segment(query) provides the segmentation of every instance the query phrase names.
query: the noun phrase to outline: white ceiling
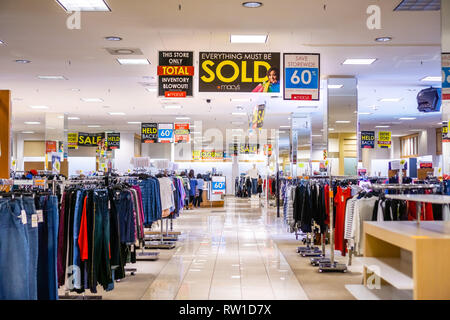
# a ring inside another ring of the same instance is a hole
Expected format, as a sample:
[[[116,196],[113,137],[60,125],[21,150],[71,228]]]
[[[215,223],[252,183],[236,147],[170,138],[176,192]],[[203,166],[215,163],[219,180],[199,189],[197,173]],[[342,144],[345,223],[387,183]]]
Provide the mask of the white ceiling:
[[[265,0],[263,7],[255,9],[243,8],[240,0],[107,0],[112,12],[103,13],[87,12],[81,13],[81,30],[69,30],[66,26],[67,13],[53,0],[0,0],[0,39],[7,45],[0,45],[0,88],[13,90],[13,127],[15,131],[28,130],[43,130],[44,127],[24,125],[25,120],[44,120],[43,110],[30,110],[29,105],[46,105],[51,108],[45,112],[68,112],[70,116],[78,116],[82,119],[70,121],[70,129],[90,131],[86,125],[99,124],[102,128],[138,132],[140,125],[129,125],[126,121],[174,121],[174,114],[190,116],[192,120],[202,120],[204,128],[213,127],[226,128],[246,126],[232,126],[231,121],[246,121],[246,117],[230,116],[238,104],[250,111],[256,103],[266,101],[268,106],[265,123],[267,129],[289,124],[288,116],[292,112],[299,112],[299,103],[274,99],[267,95],[198,93],[197,82],[199,78],[194,78],[194,97],[177,101],[184,107],[179,111],[163,110],[156,92],[147,92],[140,82],[156,82],[157,54],[159,50],[193,50],[197,67],[199,51],[317,52],[321,54],[321,79],[335,75],[350,75],[358,78],[358,103],[360,111],[374,114],[360,116],[361,130],[368,130],[383,122],[397,122],[390,127],[394,132],[408,133],[408,129],[437,127],[441,114],[418,115],[415,98],[418,91],[426,85],[418,80],[427,75],[440,76],[440,11],[393,12],[400,0],[385,0],[376,2],[381,8],[382,30],[369,30],[366,26],[366,8],[375,2],[371,0],[325,0],[321,1],[301,0]],[[122,66],[106,51],[107,47],[139,48],[150,62],[149,66]],[[230,44],[229,39],[230,33],[251,34],[269,33],[267,44]],[[355,66],[341,65],[346,58],[378,58],[371,66]],[[312,113],[314,134],[322,128],[322,105]],[[37,75],[64,75],[68,80],[51,81],[38,79]],[[84,97],[96,97],[104,99],[104,103],[87,103],[80,101]],[[378,100],[384,97],[398,97],[403,99],[398,103],[382,103]],[[253,101],[248,103],[232,103],[229,98],[252,97]],[[394,39],[386,44],[375,43],[374,39],[380,36],[390,36]],[[105,41],[104,36],[121,36],[124,41],[117,42]],[[415,121],[398,121],[399,116],[417,116]],[[111,116],[106,112],[124,111],[127,116]],[[27,64],[14,63],[15,59],[29,59],[33,63]],[[376,112],[368,107],[379,106]],[[213,100],[209,105],[205,99]]]

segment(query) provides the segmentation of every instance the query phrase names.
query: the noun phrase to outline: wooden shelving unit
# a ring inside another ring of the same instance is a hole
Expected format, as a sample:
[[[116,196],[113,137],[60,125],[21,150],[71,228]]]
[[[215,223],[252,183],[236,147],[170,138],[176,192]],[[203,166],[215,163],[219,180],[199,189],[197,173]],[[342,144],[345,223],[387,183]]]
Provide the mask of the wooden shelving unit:
[[[416,221],[390,221],[388,222],[364,222],[364,233],[365,249],[363,263],[363,285],[347,285],[346,287],[357,299],[385,299],[446,300],[450,299],[450,222],[438,221],[421,221],[419,225]],[[370,282],[373,278],[374,273],[381,278],[381,289],[369,289]],[[411,260],[404,258],[406,253],[412,256]]]

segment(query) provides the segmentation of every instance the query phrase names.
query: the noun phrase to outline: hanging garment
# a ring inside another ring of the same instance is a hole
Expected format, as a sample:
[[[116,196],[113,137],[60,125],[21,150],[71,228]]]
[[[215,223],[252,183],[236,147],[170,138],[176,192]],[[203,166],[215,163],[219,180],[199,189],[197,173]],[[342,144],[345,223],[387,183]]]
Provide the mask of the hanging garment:
[[[335,232],[335,250],[340,250],[344,257],[346,253],[346,249],[344,235],[345,214],[346,204],[347,200],[351,197],[351,188],[345,188],[338,187],[334,200],[334,202],[336,209]]]

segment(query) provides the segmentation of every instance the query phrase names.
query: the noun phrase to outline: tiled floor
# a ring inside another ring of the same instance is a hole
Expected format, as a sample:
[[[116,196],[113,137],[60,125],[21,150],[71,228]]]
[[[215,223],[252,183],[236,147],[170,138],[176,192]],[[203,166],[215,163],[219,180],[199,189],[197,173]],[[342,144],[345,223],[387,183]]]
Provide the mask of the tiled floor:
[[[262,209],[259,200],[253,201],[231,198],[226,201],[225,208],[216,208],[187,211],[176,222],[175,229],[183,233],[177,244],[176,252],[145,293],[141,299],[225,299],[229,300],[252,299],[308,299],[305,293],[285,259],[270,236],[271,230],[275,226],[269,224],[275,221],[274,217],[267,214],[266,210]]]
[[[99,293],[105,299],[161,300],[184,299],[202,300],[281,299],[353,299],[345,288],[345,284],[361,284],[361,268],[356,259],[353,265],[346,274],[323,274],[318,272],[317,268],[311,266],[308,258],[301,258],[295,251],[300,242],[296,240],[294,235],[287,232],[281,218],[276,218],[276,211],[273,207],[267,209],[264,201],[227,197],[224,208],[205,208],[185,211],[174,222],[173,230],[182,232],[174,250],[160,250],[160,257],[158,261],[141,261],[129,266],[137,269],[136,276],[128,276],[115,286],[114,290],[107,292],[98,287]],[[346,263],[346,259],[337,255],[340,262]],[[154,230],[161,230],[156,225]]]

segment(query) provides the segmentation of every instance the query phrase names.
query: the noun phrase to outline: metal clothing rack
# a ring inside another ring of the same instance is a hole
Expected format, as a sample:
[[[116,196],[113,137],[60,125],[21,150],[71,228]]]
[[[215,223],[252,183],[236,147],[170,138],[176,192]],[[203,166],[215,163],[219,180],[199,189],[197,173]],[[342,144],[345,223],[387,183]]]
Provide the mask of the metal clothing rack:
[[[347,272],[347,267],[345,264],[341,264],[335,261],[334,250],[335,245],[334,232],[334,216],[333,209],[334,201],[334,196],[332,188],[332,182],[339,180],[359,180],[359,176],[331,176],[331,174],[329,178],[330,180],[330,201],[329,199],[330,213],[330,258],[325,258],[319,262],[319,272],[323,273],[324,272]]]

